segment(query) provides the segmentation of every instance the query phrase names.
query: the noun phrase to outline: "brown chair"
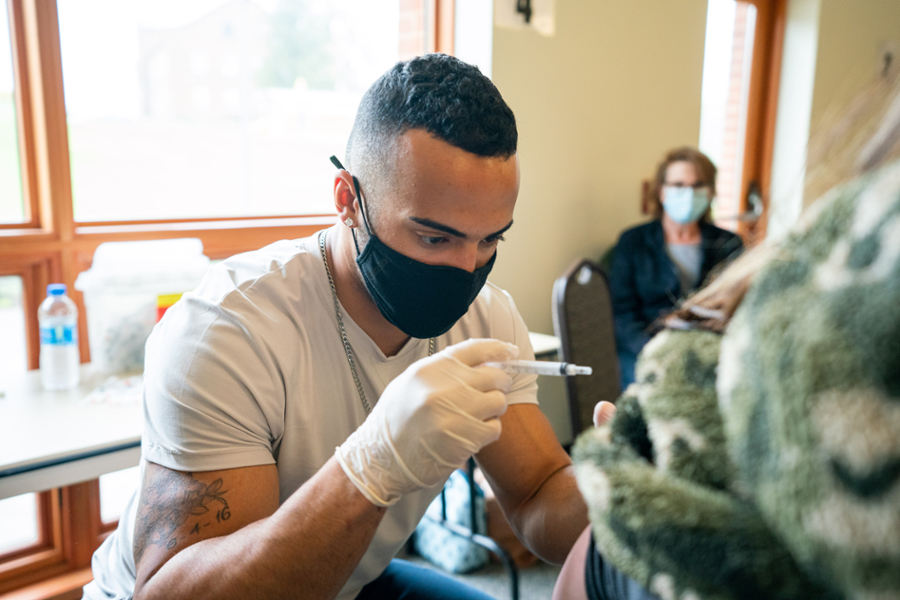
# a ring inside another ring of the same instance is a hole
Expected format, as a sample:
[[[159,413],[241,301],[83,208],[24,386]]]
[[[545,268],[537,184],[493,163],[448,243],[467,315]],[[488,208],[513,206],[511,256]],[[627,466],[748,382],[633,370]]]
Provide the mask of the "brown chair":
[[[601,400],[615,402],[620,393],[620,379],[615,340],[613,314],[608,280],[602,268],[596,263],[587,259],[578,259],[555,283],[553,289],[553,319],[555,332],[561,341],[561,361],[586,366],[593,368],[593,375],[568,377],[566,381],[573,437],[592,426],[594,405]]]

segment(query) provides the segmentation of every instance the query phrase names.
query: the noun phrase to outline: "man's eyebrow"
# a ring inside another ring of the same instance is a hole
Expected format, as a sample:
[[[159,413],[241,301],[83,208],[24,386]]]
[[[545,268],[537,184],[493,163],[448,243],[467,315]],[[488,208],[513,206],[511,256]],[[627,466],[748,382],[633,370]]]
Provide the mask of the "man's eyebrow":
[[[492,233],[487,237],[496,237],[501,235],[507,231],[511,228],[514,222],[514,221],[511,220],[507,225],[496,232]]]
[[[456,229],[451,227],[426,218],[421,218],[412,216],[414,217],[409,217],[410,220],[419,224],[448,234],[463,239],[468,239],[468,236],[464,233]],[[501,235],[512,227],[514,221],[510,221],[506,226],[486,237],[493,237]]]

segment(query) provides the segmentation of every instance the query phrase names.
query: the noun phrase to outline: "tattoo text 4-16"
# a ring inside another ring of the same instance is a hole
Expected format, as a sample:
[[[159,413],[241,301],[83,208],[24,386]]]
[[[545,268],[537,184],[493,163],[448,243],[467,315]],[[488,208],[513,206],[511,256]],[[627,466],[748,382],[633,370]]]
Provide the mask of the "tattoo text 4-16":
[[[201,529],[210,525],[213,519],[217,522],[227,521],[231,516],[230,508],[226,499],[222,479],[218,479],[207,485],[193,478],[192,473],[182,473],[166,469],[155,469],[155,473],[151,481],[145,481],[135,528],[134,553],[137,563],[148,546],[155,545],[171,549],[178,545],[177,531],[192,518],[199,517],[189,534],[199,534]]]

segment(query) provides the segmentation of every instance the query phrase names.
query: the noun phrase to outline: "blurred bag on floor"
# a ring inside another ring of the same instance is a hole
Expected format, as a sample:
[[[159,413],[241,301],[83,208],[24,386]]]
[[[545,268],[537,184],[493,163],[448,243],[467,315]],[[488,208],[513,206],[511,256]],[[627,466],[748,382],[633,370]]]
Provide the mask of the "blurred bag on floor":
[[[467,573],[483,568],[488,562],[488,550],[452,533],[431,519],[441,520],[441,495],[434,499],[416,528],[413,543],[413,548],[415,552],[433,564],[451,573]],[[461,470],[453,471],[444,488],[444,494],[446,502],[446,518],[450,522],[471,530],[470,488],[467,474]],[[486,529],[484,501],[484,494],[476,483],[475,489],[476,517],[476,530],[483,533]]]
[[[528,568],[537,564],[540,559],[529,550],[525,546],[516,536],[503,513],[497,500],[489,484],[480,469],[475,470],[475,481],[484,494],[484,502],[487,521],[487,536],[491,538],[508,553],[518,568]],[[491,552],[491,561],[501,563],[500,557]]]

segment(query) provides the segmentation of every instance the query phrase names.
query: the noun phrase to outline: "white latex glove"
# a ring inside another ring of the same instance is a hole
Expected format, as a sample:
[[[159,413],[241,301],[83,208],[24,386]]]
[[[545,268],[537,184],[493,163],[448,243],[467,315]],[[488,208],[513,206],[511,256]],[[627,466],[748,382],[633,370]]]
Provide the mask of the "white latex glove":
[[[490,361],[511,360],[519,354],[516,346],[495,340],[480,339],[463,342],[413,364],[387,386],[372,412],[364,422],[336,451],[336,457],[346,474],[369,500],[379,506],[389,506],[411,491],[435,485],[445,480],[471,456],[500,437],[501,427],[499,417],[506,412],[506,396],[512,381],[509,375],[499,369],[478,365]]]

